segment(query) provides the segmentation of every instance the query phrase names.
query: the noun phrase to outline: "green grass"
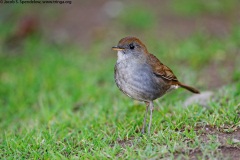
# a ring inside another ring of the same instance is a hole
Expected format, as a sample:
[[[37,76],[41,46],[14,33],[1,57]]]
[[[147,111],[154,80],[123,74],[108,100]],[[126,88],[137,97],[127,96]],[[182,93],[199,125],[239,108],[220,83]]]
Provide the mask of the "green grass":
[[[154,36],[153,28],[157,26],[156,16],[151,9],[137,5],[126,7],[118,18],[120,26],[128,31],[152,33],[142,38],[151,53],[155,54],[162,62],[170,67],[181,81],[198,88],[202,91],[209,90],[206,78],[211,77],[214,70],[203,76],[204,69],[212,69],[210,65],[214,64],[219,68],[215,71],[229,83],[220,88],[214,89],[214,96],[205,108],[196,104],[184,108],[184,101],[193,94],[181,89],[174,91],[155,101],[155,107],[151,135],[145,135],[141,136],[140,131],[144,117],[145,105],[130,99],[119,91],[114,82],[114,66],[117,56],[110,51],[110,46],[116,45],[117,41],[109,40],[94,43],[86,50],[71,44],[56,45],[36,36],[29,37],[25,42],[21,51],[14,53],[4,48],[3,39],[10,32],[15,29],[12,24],[0,22],[0,44],[0,158],[5,159],[127,159],[157,159],[161,158],[170,159],[189,159],[192,152],[196,151],[201,153],[198,159],[225,158],[219,150],[222,145],[217,134],[206,134],[207,140],[203,140],[202,133],[206,133],[206,128],[212,128],[217,131],[230,134],[240,126],[240,74],[239,70],[240,66],[239,45],[240,32],[239,25],[235,26],[229,34],[221,37],[213,37],[202,32],[196,33],[184,39],[163,41]],[[191,16],[207,13],[219,13],[231,11],[236,5],[235,1],[224,0],[222,4],[217,1],[210,2],[186,0],[182,2],[174,1],[173,10],[180,14]],[[240,147],[229,139],[227,146]],[[23,14],[24,7],[13,12],[17,14]],[[51,17],[58,13],[49,9],[48,14],[53,13]],[[229,74],[229,63],[233,72]],[[5,7],[4,13],[8,14]]]
[[[76,159],[113,159],[117,157],[123,159],[171,158],[178,157],[187,158],[189,153],[194,150],[200,150],[205,158],[222,156],[218,150],[220,144],[214,136],[210,136],[209,142],[202,141],[199,137],[204,130],[204,126],[211,126],[225,132],[232,132],[235,127],[239,126],[239,113],[240,85],[239,81],[224,87],[216,91],[215,98],[210,101],[209,108],[193,105],[187,108],[183,108],[183,101],[192,94],[180,89],[169,94],[155,102],[155,110],[153,116],[152,134],[141,136],[139,132],[142,124],[145,108],[144,104],[133,101],[122,94],[114,84],[113,71],[114,64],[116,59],[109,53],[103,54],[111,58],[105,58],[101,55],[106,49],[97,44],[87,52],[73,46],[67,47],[55,46],[33,37],[25,41],[24,49],[21,54],[11,55],[3,51],[0,55],[0,137],[0,157],[8,159],[63,159],[67,158]],[[212,46],[212,48],[204,49],[201,53],[206,57],[214,57],[216,48],[221,47],[220,42],[210,38],[207,42],[197,36],[177,44],[168,49],[160,45],[156,50],[174,54],[168,56],[178,59],[182,57],[180,53],[191,55],[194,51],[198,52],[200,47]],[[180,68],[172,64],[176,73],[180,73]],[[197,59],[196,69],[200,67],[198,63],[203,63],[202,59]],[[195,63],[190,62],[186,64],[194,69]],[[162,54],[163,59],[167,61],[167,55]],[[191,85],[195,80],[188,79]],[[169,62],[178,62],[171,59]],[[182,76],[188,76],[185,72]],[[227,41],[232,41],[230,37]],[[189,58],[194,60],[194,56]]]
[[[132,30],[141,30],[150,29],[154,26],[156,22],[156,18],[155,15],[152,10],[148,8],[145,5],[144,7],[140,5],[130,5],[124,9],[124,12],[120,15],[119,20],[120,23],[119,24],[124,26],[127,30],[131,29]]]
[[[239,1],[237,0],[210,0],[212,1],[200,0],[195,1],[189,0],[185,0],[177,1],[179,0],[174,0],[171,2],[171,6],[174,12],[175,12],[178,14],[186,16],[195,16],[207,14],[230,14],[235,10],[237,10],[237,6],[239,5]]]

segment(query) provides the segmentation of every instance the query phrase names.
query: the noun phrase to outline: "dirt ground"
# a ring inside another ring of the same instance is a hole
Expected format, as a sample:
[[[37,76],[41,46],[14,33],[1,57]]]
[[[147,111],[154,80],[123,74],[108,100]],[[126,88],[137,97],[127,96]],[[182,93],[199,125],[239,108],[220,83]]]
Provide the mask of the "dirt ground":
[[[229,145],[229,142],[238,143],[239,143],[240,137],[240,129],[238,128],[236,128],[233,132],[229,133],[225,132],[222,132],[210,126],[206,126],[204,127],[198,127],[197,126],[196,131],[198,134],[199,138],[202,143],[211,143],[210,136],[216,136],[217,138],[217,142],[221,143],[220,144],[219,148],[218,146],[218,151],[226,158],[228,158],[232,160],[238,160],[240,156],[240,149],[239,145]],[[195,149],[197,150],[191,150],[190,153],[183,153],[185,152],[180,153],[176,153],[175,155],[176,159],[180,154],[183,155],[188,154],[189,158],[195,160],[199,159],[199,157],[203,157],[203,154],[200,149]],[[134,137],[130,137],[130,138],[124,140],[120,140],[116,142],[124,148],[134,146]],[[113,146],[115,142],[111,145]],[[208,158],[210,157],[206,157],[204,158]],[[191,140],[188,141],[191,142]],[[159,157],[157,158],[162,158],[160,157]]]
[[[59,34],[58,30],[66,34],[69,39],[76,41],[83,44],[87,44],[97,39],[100,34],[103,38],[107,38],[109,34],[111,28],[116,28],[115,23],[113,23],[116,19],[112,18],[108,16],[105,10],[105,6],[110,2],[106,0],[100,0],[93,3],[90,1],[78,2],[78,5],[64,6],[61,7],[59,13],[60,13],[56,19],[47,23],[57,32],[52,32],[52,34]],[[176,37],[180,38],[187,37],[193,33],[203,30],[204,31],[211,35],[221,37],[227,35],[230,30],[236,22],[240,22],[240,12],[238,11],[234,12],[227,16],[224,14],[210,15],[212,14],[204,14],[194,17],[186,17],[178,15],[172,12],[169,1],[163,0],[160,5],[159,2],[155,0],[151,0],[145,5],[156,13],[157,19],[157,26],[156,34],[159,35],[159,38],[165,38],[170,33]],[[124,7],[127,7],[128,4],[122,3],[123,8],[122,12],[124,12]]]
[[[27,10],[17,16],[7,12],[3,15],[7,21],[11,21],[15,19],[20,19],[26,16],[32,15],[38,17],[40,22],[41,28],[47,36],[57,41],[70,42],[90,47],[91,42],[100,39],[106,39],[114,37],[112,30],[122,33],[127,30],[122,31],[122,28],[118,28],[115,22],[119,19],[109,16],[107,9],[109,5],[110,0],[99,0],[97,1],[73,1],[73,5],[56,5],[53,7],[46,6],[38,7],[32,10]],[[151,0],[147,2],[149,3],[136,1],[144,6],[151,9],[156,15],[157,27],[155,33],[160,38],[166,38],[170,35],[174,35],[174,38],[178,38],[181,39],[190,35],[198,31],[204,31],[210,35],[222,37],[228,34],[233,25],[240,22],[240,7],[228,15],[219,13],[220,14],[202,14],[193,17],[189,16],[182,16],[172,11],[169,1],[163,0],[160,2],[155,0]],[[119,1],[122,9],[120,13],[122,13],[129,3]],[[137,3],[134,0],[132,4]],[[44,12],[40,11],[44,10]]]
[[[240,150],[239,146],[236,145],[236,146],[229,145],[229,142],[227,141],[235,141],[240,140],[240,131],[239,127],[238,129],[236,128],[234,132],[229,133],[223,132],[218,131],[216,128],[212,128],[211,126],[205,126],[205,128],[202,128],[200,129],[206,131],[199,135],[200,140],[205,143],[209,143],[210,141],[209,135],[213,135],[217,137],[217,141],[220,143],[220,147],[218,147],[218,148],[224,157],[227,157],[232,160],[238,160],[240,156]],[[199,156],[201,157],[202,155],[201,151],[197,150],[193,150],[190,154],[191,159],[198,159],[198,155]],[[239,143],[238,141],[237,143]]]

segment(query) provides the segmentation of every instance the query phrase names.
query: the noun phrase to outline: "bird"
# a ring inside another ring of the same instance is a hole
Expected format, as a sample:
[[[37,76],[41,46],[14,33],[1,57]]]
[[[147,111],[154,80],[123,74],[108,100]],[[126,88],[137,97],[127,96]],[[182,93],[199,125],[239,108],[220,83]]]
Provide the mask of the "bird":
[[[152,121],[152,115],[154,107],[153,101],[161,97],[167,93],[180,87],[185,89],[193,93],[198,94],[200,93],[199,90],[180,82],[174,74],[172,70],[161,62],[157,57],[150,53],[148,51],[145,45],[136,37],[128,36],[120,40],[117,46],[112,47],[112,50],[117,51],[117,60],[114,69],[114,76],[115,82],[118,88],[126,95],[133,99],[138,101],[145,102],[146,106],[146,111],[144,117],[143,126],[140,133],[145,134],[146,120],[150,108],[150,117],[148,127],[148,134],[150,134],[151,127]]]

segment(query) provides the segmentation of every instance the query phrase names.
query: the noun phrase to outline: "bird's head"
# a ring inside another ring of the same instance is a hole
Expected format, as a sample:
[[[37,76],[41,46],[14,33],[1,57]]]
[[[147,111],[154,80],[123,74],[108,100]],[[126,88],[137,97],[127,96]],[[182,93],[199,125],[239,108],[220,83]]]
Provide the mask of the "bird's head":
[[[138,56],[146,54],[148,54],[147,48],[146,47],[138,38],[134,37],[126,37],[122,39],[121,39],[118,44],[117,46],[112,47],[112,49],[118,51],[118,60],[122,60],[121,59],[130,57],[134,56]]]

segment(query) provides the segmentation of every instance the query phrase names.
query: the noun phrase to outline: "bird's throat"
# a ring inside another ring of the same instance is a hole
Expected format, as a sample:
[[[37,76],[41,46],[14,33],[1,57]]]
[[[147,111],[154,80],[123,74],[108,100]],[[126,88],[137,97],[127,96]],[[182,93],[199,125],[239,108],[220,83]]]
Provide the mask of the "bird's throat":
[[[117,62],[119,62],[123,60],[126,60],[128,57],[129,56],[122,51],[118,51],[117,54],[118,57]]]

